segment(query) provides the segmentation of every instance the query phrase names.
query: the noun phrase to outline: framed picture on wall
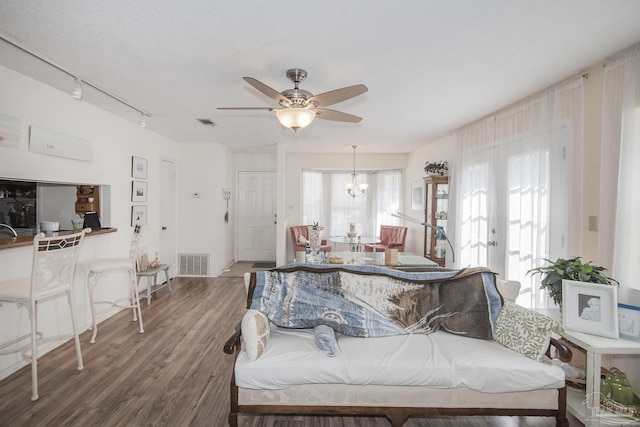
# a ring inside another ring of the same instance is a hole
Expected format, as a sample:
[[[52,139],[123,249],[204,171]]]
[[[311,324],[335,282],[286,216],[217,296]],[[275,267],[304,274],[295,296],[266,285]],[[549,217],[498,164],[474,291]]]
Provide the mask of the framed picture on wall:
[[[143,158],[132,156],[132,169],[131,176],[134,178],[147,179],[147,160]]]
[[[132,181],[132,191],[131,202],[147,202],[147,195],[148,183],[141,181]]]
[[[148,208],[147,205],[133,205],[131,213],[131,226],[134,226],[138,222],[141,224],[147,224],[147,212]]]
[[[424,189],[424,181],[416,181],[411,184],[411,194],[412,210],[425,210]]]

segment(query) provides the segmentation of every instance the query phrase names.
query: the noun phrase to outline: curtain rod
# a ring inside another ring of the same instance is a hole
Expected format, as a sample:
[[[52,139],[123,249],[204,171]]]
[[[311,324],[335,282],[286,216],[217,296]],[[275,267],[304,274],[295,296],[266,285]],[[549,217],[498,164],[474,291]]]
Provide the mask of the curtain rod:
[[[126,106],[147,117],[151,117],[151,114],[135,106],[97,85],[89,81],[83,79],[72,73],[66,69],[47,60],[9,40],[1,36],[0,35],[0,40],[29,55],[62,72],[75,79],[79,80],[86,85],[117,101]]]

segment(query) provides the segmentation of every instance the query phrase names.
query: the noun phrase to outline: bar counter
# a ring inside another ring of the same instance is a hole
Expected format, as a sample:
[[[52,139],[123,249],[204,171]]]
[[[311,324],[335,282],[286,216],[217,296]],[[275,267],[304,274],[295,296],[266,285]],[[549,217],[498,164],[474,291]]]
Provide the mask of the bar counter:
[[[23,237],[4,238],[0,239],[0,250],[17,248],[21,247],[30,246],[33,244],[34,236],[25,236]],[[102,228],[102,229],[90,232],[85,235],[87,237],[106,234],[110,233],[117,232],[117,228]],[[53,233],[46,233],[47,236],[55,235],[56,236],[63,236],[73,234],[79,231],[65,230],[57,232]]]

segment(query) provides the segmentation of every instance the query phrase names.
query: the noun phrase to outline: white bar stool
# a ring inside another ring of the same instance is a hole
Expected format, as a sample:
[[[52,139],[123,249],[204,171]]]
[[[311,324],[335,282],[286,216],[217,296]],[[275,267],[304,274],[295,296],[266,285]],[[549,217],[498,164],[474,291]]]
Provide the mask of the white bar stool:
[[[139,321],[139,334],[144,332],[136,277],[135,256],[137,244],[141,229],[141,225],[135,224],[130,247],[129,257],[97,259],[89,262],[88,267],[89,271],[87,279],[92,318],[92,325],[93,333],[90,342],[91,344],[95,343],[97,332],[97,327],[96,304],[108,304],[113,307],[128,308],[133,308],[133,321]],[[128,302],[123,304],[123,298],[114,302],[108,301],[94,301],[94,291],[100,278],[112,274],[128,274],[130,281],[130,296],[124,299]]]
[[[76,323],[72,294],[72,288],[77,261],[84,239],[85,233],[92,230],[86,229],[78,233],[62,236],[47,236],[43,233],[36,235],[33,242],[33,256],[32,273],[30,278],[13,279],[0,282],[0,305],[4,302],[15,304],[19,307],[24,306],[28,311],[30,323],[30,334],[22,336],[0,346],[0,354],[8,354],[22,351],[23,358],[31,360],[32,382],[32,401],[38,400],[37,358],[37,344],[68,338],[68,336],[56,336],[43,339],[43,334],[37,331],[37,309],[40,302],[66,293],[71,314],[72,326],[78,364],[77,369],[82,370],[83,364],[79,338]],[[30,345],[16,347],[17,344],[30,337],[31,341]]]

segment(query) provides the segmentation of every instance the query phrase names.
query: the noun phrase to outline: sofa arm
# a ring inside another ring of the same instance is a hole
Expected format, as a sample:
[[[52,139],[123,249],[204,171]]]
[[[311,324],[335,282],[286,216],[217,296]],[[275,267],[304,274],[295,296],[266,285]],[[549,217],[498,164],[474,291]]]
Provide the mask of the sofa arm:
[[[395,248],[403,246],[401,242],[389,242],[387,245],[388,248]]]
[[[551,337],[550,341],[550,345],[547,351],[547,356],[551,358],[550,352],[551,346],[556,347],[556,355],[561,361],[565,362],[569,362],[572,358],[572,353],[571,349],[562,342],[555,338]]]
[[[234,354],[236,350],[239,346],[241,341],[241,323],[239,322],[236,327],[233,335],[228,339],[224,345],[223,351],[227,354]]]

